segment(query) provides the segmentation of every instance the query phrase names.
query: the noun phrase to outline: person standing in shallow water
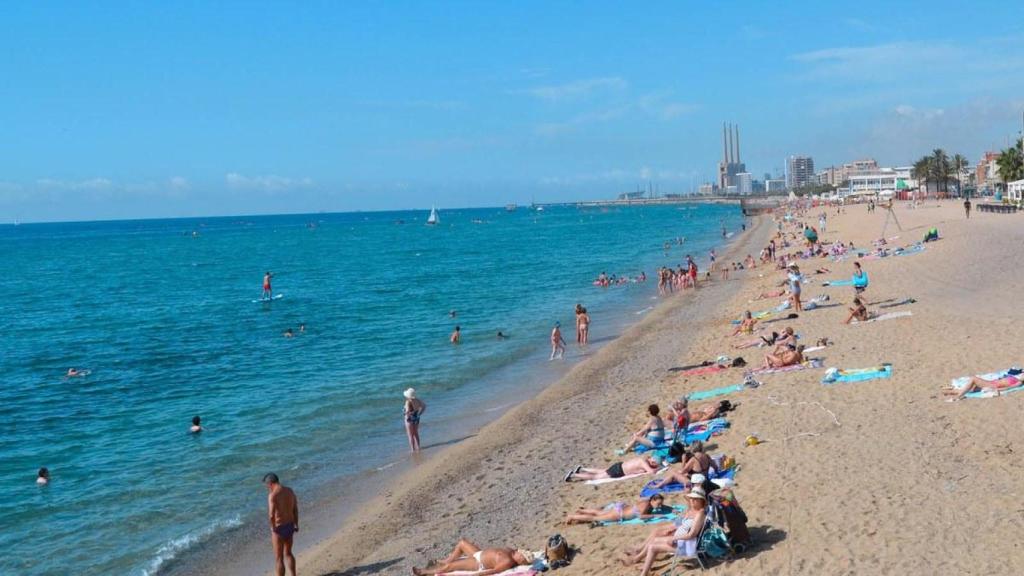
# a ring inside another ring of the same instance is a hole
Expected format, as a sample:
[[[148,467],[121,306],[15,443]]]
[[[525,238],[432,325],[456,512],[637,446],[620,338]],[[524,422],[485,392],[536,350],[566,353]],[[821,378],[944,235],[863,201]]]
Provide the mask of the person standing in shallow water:
[[[461,340],[461,328],[457,325],[454,330],[450,337],[450,344],[459,344]]]
[[[272,296],[272,292],[271,281],[272,275],[270,271],[267,271],[264,276],[263,280],[262,293],[262,299],[270,299]]]
[[[299,522],[297,498],[293,490],[281,484],[277,475],[273,473],[269,473],[264,476],[263,481],[268,490],[268,514],[272,537],[272,544],[275,555],[275,576],[286,576],[286,568],[292,576],[297,576],[295,558],[292,552],[293,537],[299,530]]]
[[[419,426],[422,414],[425,412],[426,406],[424,402],[416,397],[416,393],[414,388],[408,388],[404,393],[405,400],[404,411],[404,419],[411,452],[418,452],[420,449]]]
[[[560,322],[556,322],[550,336],[550,338],[552,349],[549,360],[559,359],[563,358],[565,350],[565,343],[560,330]]]

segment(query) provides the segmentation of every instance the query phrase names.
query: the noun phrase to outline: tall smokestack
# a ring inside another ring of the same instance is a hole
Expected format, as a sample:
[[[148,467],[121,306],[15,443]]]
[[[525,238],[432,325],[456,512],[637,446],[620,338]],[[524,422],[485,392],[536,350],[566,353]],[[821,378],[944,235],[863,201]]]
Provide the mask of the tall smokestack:
[[[726,123],[723,122],[723,131],[722,135],[723,141],[723,163],[728,163],[729,159],[728,158],[729,153],[728,150],[726,131]]]
[[[740,154],[739,133],[738,124],[735,128],[735,159],[736,163],[740,163],[741,159]]]
[[[729,128],[727,133],[728,135],[728,143],[727,147],[729,152],[729,158],[727,159],[727,163],[733,163],[734,161],[731,155],[733,146],[732,135],[732,124],[728,124]]]

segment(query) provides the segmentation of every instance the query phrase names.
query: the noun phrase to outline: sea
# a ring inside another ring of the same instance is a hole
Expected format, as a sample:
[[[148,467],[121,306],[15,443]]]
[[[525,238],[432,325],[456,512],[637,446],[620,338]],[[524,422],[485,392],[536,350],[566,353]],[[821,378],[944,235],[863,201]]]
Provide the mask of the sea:
[[[467,422],[479,427],[481,415],[521,402],[588,354],[574,346],[574,306],[580,302],[591,312],[594,347],[608,341],[656,305],[656,267],[681,264],[689,253],[705,268],[709,249],[724,246],[723,229],[736,234],[743,220],[738,205],[683,205],[439,210],[440,224],[425,225],[429,210],[38,224],[0,226],[2,349],[0,356],[0,484],[7,490],[0,514],[0,573],[154,576],[218,541],[265,522],[264,472],[274,471],[303,498],[328,486],[344,488],[346,477],[409,459],[402,419],[403,390],[413,386],[429,406],[421,428],[424,447],[435,451],[468,435]],[[548,362],[550,330],[560,320],[570,347],[565,360]],[[642,270],[649,280],[599,288],[592,283],[601,272],[635,280]],[[263,274],[272,272],[275,301],[259,302]],[[35,485],[37,469],[48,466],[52,480],[48,487]],[[201,416],[205,432],[189,434],[192,417]],[[461,327],[462,344],[447,341],[456,324]],[[87,372],[85,376],[66,377],[69,368]]]

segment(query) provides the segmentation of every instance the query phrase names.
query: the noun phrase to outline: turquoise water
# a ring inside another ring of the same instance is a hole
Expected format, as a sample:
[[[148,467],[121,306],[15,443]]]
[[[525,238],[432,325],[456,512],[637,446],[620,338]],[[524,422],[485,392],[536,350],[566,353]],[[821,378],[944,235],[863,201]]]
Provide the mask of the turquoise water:
[[[424,444],[444,440],[430,437],[431,422],[452,421],[495,372],[517,363],[543,363],[552,322],[561,320],[572,342],[572,308],[581,301],[594,313],[594,338],[602,337],[602,322],[647,307],[656,289],[655,266],[680,263],[688,252],[703,263],[708,249],[721,241],[721,226],[739,229],[739,209],[725,206],[663,207],[606,209],[550,208],[543,212],[485,209],[442,211],[440,226],[424,226],[426,212],[363,213],[7,226],[0,228],[0,261],[4,262],[3,343],[0,415],[7,428],[0,438],[0,481],[7,491],[2,516],[0,574],[156,574],[170,559],[233,527],[262,517],[265,495],[259,477],[274,469],[301,491],[401,455],[407,450],[401,420],[401,391],[412,385],[431,406],[424,423]],[[599,272],[635,275],[643,268],[650,281],[606,290],[590,285]],[[265,270],[274,271],[274,289],[285,297],[269,304],[254,303]],[[42,489],[33,483],[37,467],[49,466],[54,482]],[[455,323],[462,325],[464,344],[454,348],[446,340]],[[191,417],[202,415],[207,432],[188,435]],[[304,322],[308,331],[292,339],[282,338],[282,331]],[[663,254],[664,241],[685,235],[686,245]],[[64,379],[68,367],[91,370],[85,378]],[[498,329],[512,337],[499,343]]]

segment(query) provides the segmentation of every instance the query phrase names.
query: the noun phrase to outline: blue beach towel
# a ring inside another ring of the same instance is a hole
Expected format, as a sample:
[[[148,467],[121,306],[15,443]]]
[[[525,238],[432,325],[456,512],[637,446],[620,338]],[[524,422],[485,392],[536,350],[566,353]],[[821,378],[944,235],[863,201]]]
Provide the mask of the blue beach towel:
[[[704,422],[698,422],[690,425],[684,440],[684,444],[690,444],[697,441],[706,442],[714,434],[723,431],[729,427],[729,421],[722,417],[720,417]],[[666,437],[664,442],[655,446],[653,450],[665,457],[667,455],[668,449],[674,438],[670,431],[666,431]],[[634,448],[634,452],[643,453],[652,450],[646,446],[639,445]]]
[[[656,489],[653,485],[660,480],[652,480],[646,484],[639,494],[643,498],[649,498],[657,494],[676,493],[684,491],[685,487],[682,484],[674,482]],[[736,469],[732,468],[723,472],[717,472],[711,475],[711,480],[727,479],[734,480]]]
[[[892,371],[892,364],[885,364],[876,367],[860,369],[844,370],[831,368],[827,371],[822,379],[822,384],[848,383],[857,382],[881,378],[887,378],[891,377]]]
[[[979,379],[987,381],[995,381],[1010,376],[1014,376],[1021,377],[1021,372],[1016,367],[1002,371],[978,375]],[[967,393],[964,397],[976,399],[979,398],[990,398],[996,396],[995,392],[990,390],[981,390]],[[967,376],[954,379],[951,382],[952,387],[956,389],[962,389],[970,383],[971,377]],[[1024,383],[1023,385],[1010,388],[1004,388],[999,391],[999,395],[1003,395],[1024,390]]]
[[[743,390],[744,386],[743,384],[736,384],[703,391],[693,392],[687,395],[687,400],[694,401],[704,400],[722,395],[724,395]]]

